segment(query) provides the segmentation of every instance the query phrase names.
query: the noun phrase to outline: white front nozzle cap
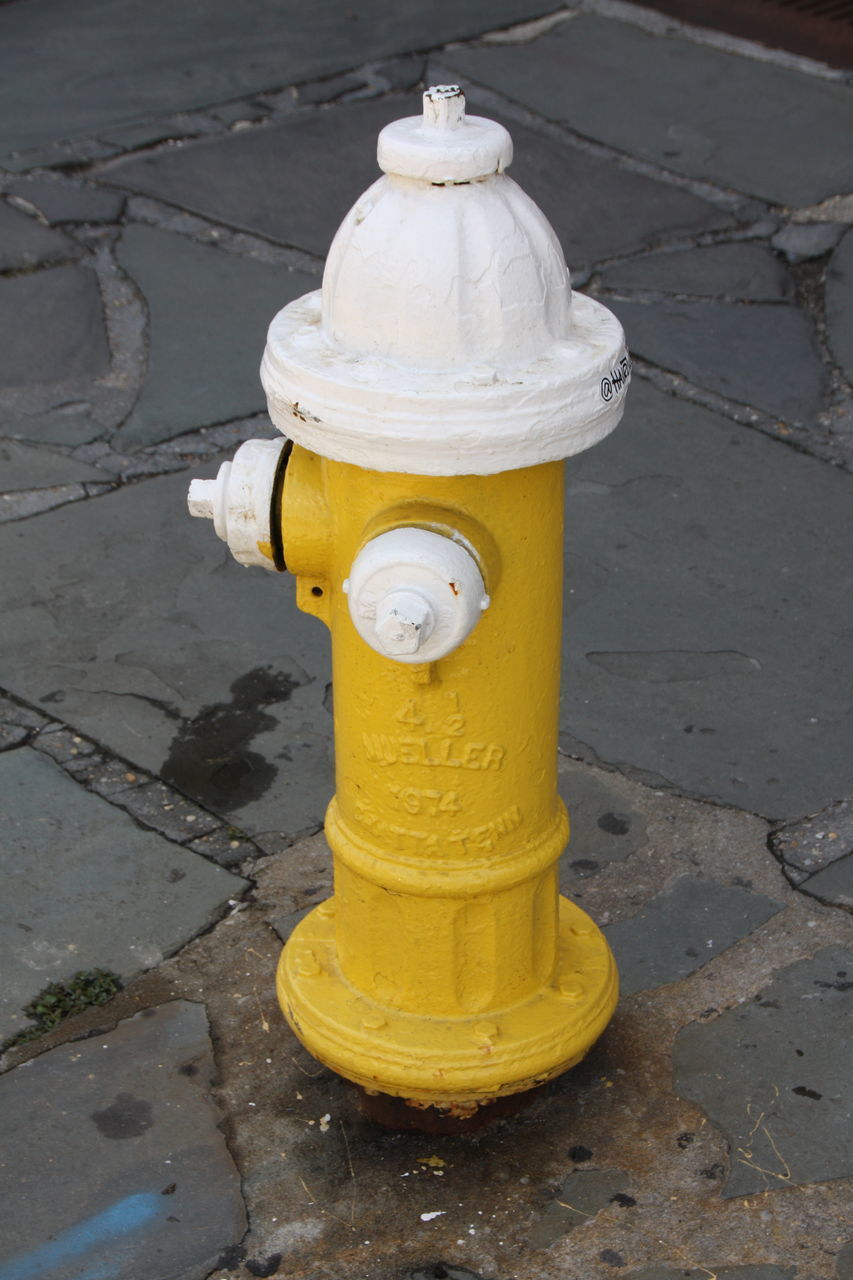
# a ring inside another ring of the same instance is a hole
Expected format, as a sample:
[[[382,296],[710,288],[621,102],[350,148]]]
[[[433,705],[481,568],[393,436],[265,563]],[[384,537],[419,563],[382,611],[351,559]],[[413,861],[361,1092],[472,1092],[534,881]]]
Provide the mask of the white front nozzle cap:
[[[435,661],[456,649],[473,629],[489,602],[480,570],[470,552],[450,538],[421,528],[405,527],[379,535],[364,546],[356,558],[344,589],[348,596],[350,614],[357,631],[374,650],[403,664]]]

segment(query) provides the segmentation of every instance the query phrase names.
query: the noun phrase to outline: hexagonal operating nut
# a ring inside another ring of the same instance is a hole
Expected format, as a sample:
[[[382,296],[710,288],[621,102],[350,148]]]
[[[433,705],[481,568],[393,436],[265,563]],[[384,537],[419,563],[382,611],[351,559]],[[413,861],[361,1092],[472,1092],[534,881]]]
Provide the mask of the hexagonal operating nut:
[[[377,605],[376,611],[375,634],[386,654],[393,657],[415,654],[432,633],[435,622],[435,616],[428,601],[418,592],[402,589],[390,591]]]

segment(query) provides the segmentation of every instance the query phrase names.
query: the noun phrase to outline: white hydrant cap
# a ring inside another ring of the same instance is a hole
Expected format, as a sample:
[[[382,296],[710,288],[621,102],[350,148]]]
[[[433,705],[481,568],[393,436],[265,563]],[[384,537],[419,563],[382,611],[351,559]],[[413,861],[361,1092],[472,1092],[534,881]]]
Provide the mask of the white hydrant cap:
[[[238,449],[233,459],[222,464],[215,479],[192,479],[188,494],[188,508],[191,516],[213,519],[215,531],[220,538],[227,543],[235,558],[244,566],[260,566],[272,570],[277,569],[272,548],[274,533],[272,529],[272,497],[279,465],[286,443],[285,439],[247,440]]]
[[[479,567],[467,548],[450,538],[418,527],[404,527],[383,533],[370,540],[357,555],[343,589],[348,596],[349,611],[357,631],[373,649],[404,664],[436,661],[455,649],[473,629],[489,602]]]
[[[434,86],[424,94],[424,116],[400,119],[386,126],[378,136],[377,159],[380,167],[385,173],[439,184],[468,182],[502,172],[510,164],[513,153],[512,140],[506,129],[495,121],[465,115],[465,97],[458,86]]]
[[[542,212],[503,171],[513,155],[509,133],[496,122],[464,115],[464,97],[457,86],[437,86],[425,92],[423,116],[396,121],[379,134],[378,158],[385,174],[360,198],[344,220],[330,249],[321,290],[288,305],[272,322],[261,371],[273,423],[296,442],[324,456],[372,469],[431,475],[489,474],[566,457],[598,441],[618,424],[630,371],[621,325],[604,306],[572,291],[560,244]]]

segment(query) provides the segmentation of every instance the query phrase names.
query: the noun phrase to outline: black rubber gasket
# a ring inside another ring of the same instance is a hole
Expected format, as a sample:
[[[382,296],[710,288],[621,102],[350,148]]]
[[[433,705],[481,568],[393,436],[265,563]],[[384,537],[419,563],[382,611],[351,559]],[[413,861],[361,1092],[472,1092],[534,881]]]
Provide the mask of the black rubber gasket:
[[[287,570],[284,552],[282,529],[282,505],[284,485],[287,467],[293,450],[293,441],[286,437],[281,451],[271,493],[270,516],[269,522],[270,532],[270,541],[274,565],[280,573]]]

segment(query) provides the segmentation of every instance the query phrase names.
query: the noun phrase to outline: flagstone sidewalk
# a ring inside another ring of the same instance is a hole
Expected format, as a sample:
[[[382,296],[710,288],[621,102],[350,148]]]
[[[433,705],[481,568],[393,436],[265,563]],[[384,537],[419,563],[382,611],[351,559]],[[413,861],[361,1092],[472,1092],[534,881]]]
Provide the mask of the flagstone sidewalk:
[[[319,1280],[677,1280],[852,1280],[850,998],[853,980],[853,848],[850,559],[853,446],[853,90],[850,76],[677,23],[618,0],[581,0],[555,14],[533,0],[299,6],[288,0],[207,1],[197,10],[166,3],[15,0],[0,6],[0,786],[3,797],[0,1034],[7,1042],[0,1079],[0,1280],[220,1280],[273,1275]],[[424,85],[461,82],[471,111],[502,120],[516,144],[511,174],[545,210],[563,244],[576,287],[601,298],[624,322],[636,369],[623,425],[604,443],[567,463],[566,603],[559,783],[573,820],[561,885],[605,928],[619,964],[623,994],[615,1020],[588,1058],[514,1117],[464,1137],[383,1132],[361,1117],[349,1088],[302,1051],[279,1015],[272,982],[279,947],[303,912],[332,891],[322,820],[333,786],[331,669],[325,630],[296,609],[290,580],[243,569],[185,506],[189,477],[210,476],[244,438],[272,435],[257,371],[270,318],[288,301],[318,286],[329,241],[347,209],[376,176],[375,135],[392,118],[418,113]]]

